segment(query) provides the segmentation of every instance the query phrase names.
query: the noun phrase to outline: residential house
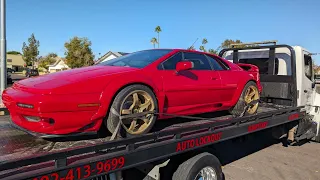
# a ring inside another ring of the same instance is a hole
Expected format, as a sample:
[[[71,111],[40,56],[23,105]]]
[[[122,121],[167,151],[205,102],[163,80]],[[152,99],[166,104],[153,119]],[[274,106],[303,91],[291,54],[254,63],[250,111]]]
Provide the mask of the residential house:
[[[17,72],[21,72],[23,71],[25,66],[25,62],[22,57],[22,55],[7,54],[6,57],[7,55],[7,68],[10,68]]]
[[[119,57],[123,56],[127,54],[128,54],[130,53],[119,52],[109,51],[109,52],[105,54],[95,62],[95,64],[99,64],[99,63],[103,62]]]
[[[55,72],[66,70],[70,69],[67,64],[66,65],[65,59],[61,58],[55,58],[58,60],[53,64],[48,66],[48,70],[50,73]]]

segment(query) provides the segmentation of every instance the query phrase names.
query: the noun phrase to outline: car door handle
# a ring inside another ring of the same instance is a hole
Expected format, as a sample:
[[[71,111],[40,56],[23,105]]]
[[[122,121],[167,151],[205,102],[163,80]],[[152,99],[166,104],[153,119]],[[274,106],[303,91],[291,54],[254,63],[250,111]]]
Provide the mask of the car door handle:
[[[211,77],[211,80],[217,80],[219,78],[215,77]]]

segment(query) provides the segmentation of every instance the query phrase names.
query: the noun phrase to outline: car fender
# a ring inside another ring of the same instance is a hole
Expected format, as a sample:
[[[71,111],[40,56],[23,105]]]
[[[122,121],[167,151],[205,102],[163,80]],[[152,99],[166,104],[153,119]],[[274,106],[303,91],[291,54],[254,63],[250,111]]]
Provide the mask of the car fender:
[[[241,95],[243,91],[243,89],[249,81],[253,81],[253,82],[257,83],[258,87],[259,81],[258,83],[252,74],[249,74],[245,73],[248,75],[242,76],[244,78],[239,78],[238,84],[237,91],[235,91],[235,93],[232,99],[231,105],[232,103],[233,107],[238,101],[241,96]]]
[[[108,83],[105,88],[102,92],[100,96],[100,107],[93,119],[100,119],[106,116],[108,112],[113,100],[119,91],[125,87],[129,85],[136,84],[144,84],[151,87],[153,90],[158,101],[159,110],[162,110],[161,105],[164,100],[164,95],[158,90],[162,88],[157,86],[152,80],[152,79],[144,75],[139,73],[135,73],[134,75],[130,73],[131,74],[126,74],[120,75],[116,77],[109,82]]]

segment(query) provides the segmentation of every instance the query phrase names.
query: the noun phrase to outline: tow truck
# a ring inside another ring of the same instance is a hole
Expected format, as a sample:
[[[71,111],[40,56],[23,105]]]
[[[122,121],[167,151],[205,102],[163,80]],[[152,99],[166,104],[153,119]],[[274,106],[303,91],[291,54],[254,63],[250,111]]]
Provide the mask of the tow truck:
[[[49,180],[102,179],[118,180],[123,179],[140,179],[127,173],[131,169],[137,169],[144,173],[143,180],[158,180],[162,179],[185,180],[204,179],[223,180],[223,174],[220,161],[209,149],[215,143],[246,136],[264,130],[269,130],[275,138],[284,138],[291,145],[303,140],[309,140],[320,142],[320,114],[319,110],[320,96],[316,91],[316,87],[319,83],[315,82],[314,78],[313,61],[310,52],[301,46],[292,46],[284,44],[278,45],[274,41],[271,45],[264,45],[269,43],[261,42],[244,44],[221,50],[218,55],[234,63],[245,64],[252,64],[259,67],[260,79],[263,89],[260,99],[259,111],[255,115],[245,116],[241,115],[237,117],[229,115],[207,117],[189,116],[177,117],[190,119],[179,124],[173,124],[163,129],[140,136],[121,139],[117,138],[116,131],[109,141],[93,145],[60,151],[43,155],[28,157],[11,161],[0,162],[0,179],[12,179]],[[162,170],[165,166],[175,165],[176,169],[173,173]],[[120,122],[117,129],[121,127]],[[250,71],[250,67],[245,70]]]

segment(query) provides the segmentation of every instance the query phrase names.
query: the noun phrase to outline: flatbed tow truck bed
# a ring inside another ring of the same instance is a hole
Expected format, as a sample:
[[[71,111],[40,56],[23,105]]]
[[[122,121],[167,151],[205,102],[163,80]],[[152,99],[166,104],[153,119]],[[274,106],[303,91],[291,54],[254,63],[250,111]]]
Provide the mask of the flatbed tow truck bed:
[[[34,180],[41,179],[89,179],[106,176],[108,174],[150,163],[160,164],[164,162],[172,156],[203,148],[203,147],[258,131],[292,122],[297,125],[305,116],[305,111],[300,107],[284,107],[280,108],[266,107],[261,106],[257,114],[255,115],[240,117],[222,116],[190,121],[185,122],[166,127],[158,131],[137,137],[122,139],[118,139],[89,146],[70,149],[39,156],[34,156],[12,161],[0,162],[0,179],[30,179]]]

